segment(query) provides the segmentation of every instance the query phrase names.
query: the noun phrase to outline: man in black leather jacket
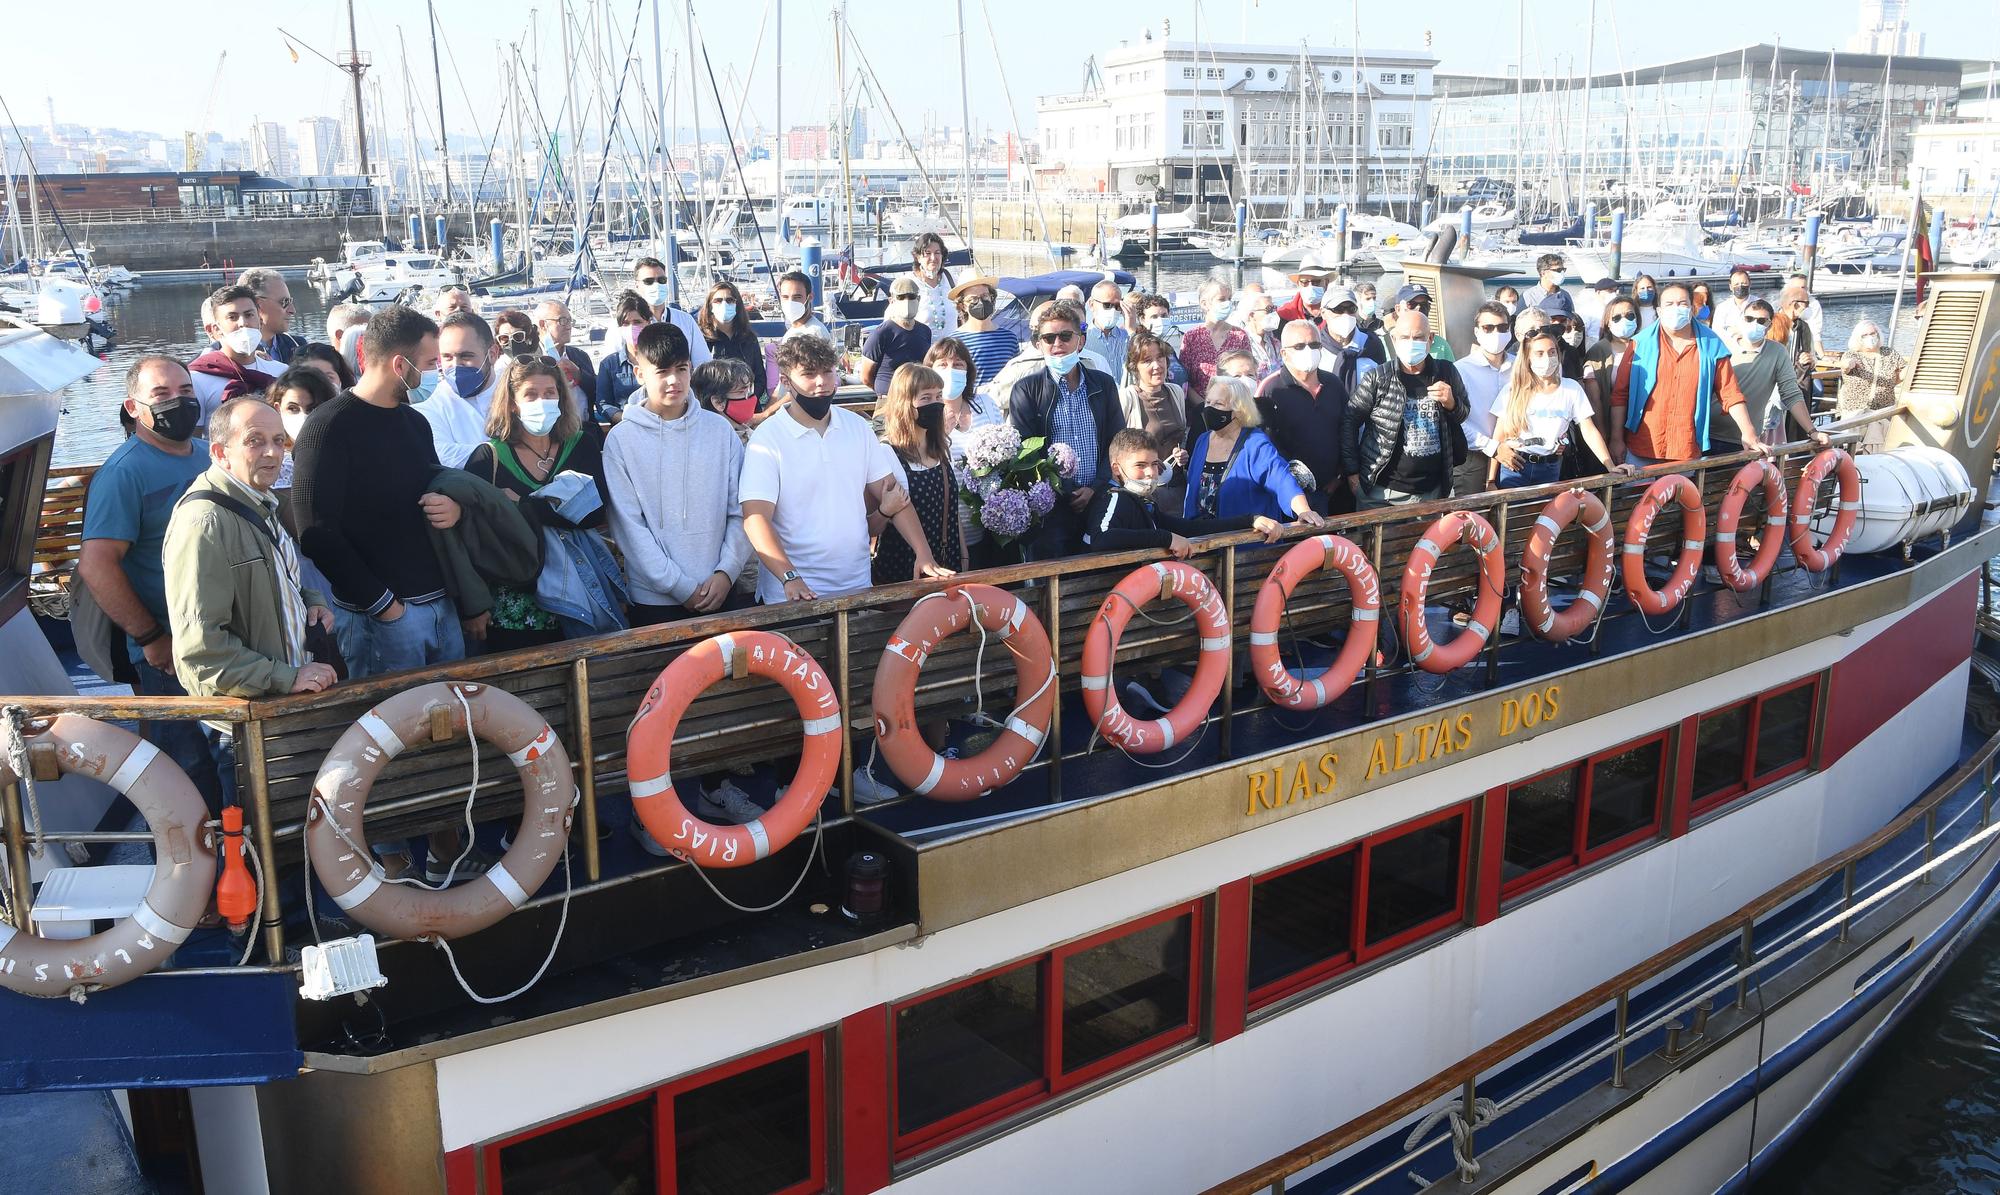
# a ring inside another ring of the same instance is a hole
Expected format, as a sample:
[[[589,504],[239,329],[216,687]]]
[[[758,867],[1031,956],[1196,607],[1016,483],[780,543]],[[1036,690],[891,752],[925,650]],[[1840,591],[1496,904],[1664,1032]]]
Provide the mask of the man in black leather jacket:
[[[1463,428],[1468,406],[1464,385],[1452,363],[1432,357],[1429,319],[1420,311],[1405,309],[1389,331],[1392,366],[1373,370],[1360,380],[1348,402],[1343,423],[1343,459],[1353,471],[1347,479],[1361,509],[1409,504],[1451,496],[1451,471],[1464,460],[1467,449]]]

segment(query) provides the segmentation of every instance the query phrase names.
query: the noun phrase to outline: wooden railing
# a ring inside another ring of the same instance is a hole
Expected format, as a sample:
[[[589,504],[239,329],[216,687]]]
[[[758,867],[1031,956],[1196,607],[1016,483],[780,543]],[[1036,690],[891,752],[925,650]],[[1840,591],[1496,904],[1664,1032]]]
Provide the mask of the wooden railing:
[[[926,581],[870,589],[847,597],[732,612],[366,679],[323,692],[262,699],[24,697],[5,699],[37,717],[63,711],[110,719],[207,718],[238,722],[240,786],[267,876],[299,860],[309,787],[332,741],[376,702],[419,683],[448,679],[494,683],[521,697],[546,717],[579,767],[584,881],[594,885],[602,879],[596,834],[600,794],[623,781],[627,728],[649,682],[687,646],[721,632],[752,627],[779,630],[818,658],[836,684],[846,727],[839,781],[846,817],[852,814],[853,743],[874,725],[869,685],[888,638],[916,599],[957,582]],[[1384,587],[1385,623],[1411,547],[1427,526],[1446,510],[1478,509],[1499,531],[1511,573],[1539,510],[1554,495],[1581,483],[1604,498],[1618,532],[1650,477],[1685,471],[1703,492],[1712,535],[1716,507],[1738,468],[1754,456],[1744,453],[1648,470],[1632,482],[1613,475],[1340,516],[1327,527],[1368,552]],[[1158,551],[1100,554],[985,571],[965,577],[1012,591],[1037,612],[1050,636],[1059,674],[1057,709],[1043,757],[1050,802],[1063,798],[1061,761],[1090,754],[1093,743],[1064,742],[1062,708],[1077,699],[1084,635],[1109,590],[1133,568],[1160,559]],[[723,680],[694,703],[674,739],[674,766],[698,772],[769,760],[802,734],[793,708],[755,680]],[[447,827],[458,822],[473,745],[460,741],[415,745],[391,762],[372,788],[368,811],[370,836],[385,838]],[[915,694],[918,717],[948,717],[981,698],[989,710],[1010,710],[1015,678],[996,648],[974,686],[975,635],[960,635],[929,657]],[[1264,575],[1284,549],[1242,533],[1206,538],[1190,561],[1221,588],[1239,652]],[[1118,673],[1195,659],[1198,632],[1178,608],[1130,624],[1117,651]],[[1347,625],[1350,604],[1344,583],[1329,570],[1299,583],[1287,608],[1287,630],[1301,639]],[[1428,590],[1433,606],[1473,592],[1478,577],[1472,552],[1456,549],[1439,561]],[[11,784],[0,796],[18,908],[28,907],[20,796]],[[1236,708],[1236,685],[1225,685],[1209,720],[1227,759],[1235,716],[1266,704]],[[1581,572],[1583,535],[1571,532],[1558,543],[1550,574]],[[1655,522],[1649,548],[1667,556],[1679,552],[1680,520],[1670,512]],[[1800,442],[1776,451],[1790,493],[1812,449]],[[44,523],[52,561],[71,546],[70,520],[59,512]],[[267,888],[266,941],[272,959],[282,958],[276,884]],[[1392,664],[1364,672],[1365,705],[1372,710],[1374,685],[1409,666]],[[481,806],[485,819],[513,816],[519,792]],[[1480,665],[1491,682],[1505,636],[1495,634]],[[481,766],[490,777],[509,771],[505,758],[482,746]],[[1858,439],[1857,425],[1894,413],[1879,411],[1834,431],[1839,440]],[[1621,602],[1607,618],[1637,613]]]
[[[1449,1097],[1460,1096],[1468,1109],[1474,1104],[1480,1077],[1611,1007],[1614,1011],[1613,1086],[1624,1086],[1626,1042],[1642,1035],[1627,1025],[1632,994],[1704,952],[1734,940],[1739,944],[1736,969],[1745,975],[1756,963],[1756,923],[1838,874],[1842,879],[1838,940],[1845,941],[1851,928],[1844,919],[1856,906],[1856,865],[1921,822],[1924,829],[1923,861],[1935,858],[1938,807],[1978,777],[1981,785],[1978,828],[1991,822],[1996,756],[2000,756],[2000,735],[1995,735],[1891,822],[1860,842],[1817,863],[1700,930],[1517,1029],[1376,1108],[1272,1160],[1210,1188],[1204,1195],[1247,1195],[1267,1191],[1282,1195],[1285,1178],[1342,1153]]]

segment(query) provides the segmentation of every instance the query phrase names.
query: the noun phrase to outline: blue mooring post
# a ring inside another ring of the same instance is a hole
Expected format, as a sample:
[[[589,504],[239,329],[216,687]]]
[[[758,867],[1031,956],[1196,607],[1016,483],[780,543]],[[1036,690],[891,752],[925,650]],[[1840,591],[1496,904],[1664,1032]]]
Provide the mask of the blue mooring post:
[[[1928,230],[1928,235],[1931,257],[1934,267],[1942,258],[1942,239],[1946,218],[1944,211],[1941,207],[1934,209]]]
[[[1801,271],[1806,275],[1808,292],[1812,286],[1822,221],[1822,214],[1816,213],[1807,218],[1802,254]]]
[[[1149,240],[1148,245],[1149,267],[1149,293],[1157,294],[1159,290],[1159,259],[1158,236],[1159,208],[1157,200],[1149,203]]]
[[[1473,217],[1472,209],[1469,205],[1462,208],[1460,214],[1460,249],[1461,261],[1469,255],[1472,245]]]
[[[1349,209],[1345,203],[1338,207],[1336,215],[1336,265],[1344,271],[1348,252]]]
[[[504,223],[498,219],[491,219],[489,223],[489,236],[493,270],[497,274],[505,271],[504,244]]]
[[[1239,201],[1235,206],[1234,216],[1235,238],[1235,268],[1234,287],[1239,290],[1243,284],[1243,265],[1245,253],[1245,242],[1248,212],[1246,203]]]
[[[423,231],[421,218],[413,213],[408,218],[408,237],[405,251],[414,251],[420,248],[423,242]]]
[[[436,234],[435,251],[442,256],[448,248],[448,224],[447,217],[439,214],[435,219]]]
[[[1594,202],[1584,204],[1580,241],[1586,244],[1593,238],[1595,233],[1596,207]]]
[[[1614,280],[1622,278],[1622,245],[1625,223],[1625,212],[1623,208],[1613,210],[1612,219],[1610,254],[1610,264],[1611,274]]]
[[[681,258],[678,242],[677,230],[669,229],[665,237],[665,264],[667,268],[668,303],[678,306],[680,298],[679,273]]]
[[[1434,210],[1433,201],[1427,199],[1422,202],[1419,229],[1428,230],[1434,216]]]
[[[800,263],[801,269],[811,281],[813,306],[818,309],[822,302],[822,284],[821,280],[823,248],[816,240],[809,239],[800,248]]]

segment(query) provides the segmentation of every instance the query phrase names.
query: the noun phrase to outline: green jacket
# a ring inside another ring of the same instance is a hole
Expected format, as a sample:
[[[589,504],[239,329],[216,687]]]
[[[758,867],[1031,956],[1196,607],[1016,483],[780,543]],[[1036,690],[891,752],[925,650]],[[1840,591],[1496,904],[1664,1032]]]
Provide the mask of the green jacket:
[[[461,507],[461,519],[450,529],[429,528],[432,545],[437,554],[447,589],[462,620],[492,611],[495,586],[532,591],[542,567],[542,545],[539,526],[531,521],[530,504],[516,504],[506,493],[478,477],[458,469],[439,468],[425,489],[453,499]]]
[[[256,698],[290,692],[298,670],[289,663],[276,555],[272,544],[236,512],[206,500],[189,501],[185,494],[172,511],[164,542],[163,555],[176,676],[190,695]],[[244,501],[244,491],[213,465],[189,486],[188,494],[206,490]],[[324,595],[310,589],[301,593],[306,609],[325,604]],[[275,513],[275,498],[265,505]]]

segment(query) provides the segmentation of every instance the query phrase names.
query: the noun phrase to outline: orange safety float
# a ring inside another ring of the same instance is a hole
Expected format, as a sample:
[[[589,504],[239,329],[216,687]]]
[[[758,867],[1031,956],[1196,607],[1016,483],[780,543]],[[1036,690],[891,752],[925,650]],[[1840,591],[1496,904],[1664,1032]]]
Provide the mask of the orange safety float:
[[[103,932],[79,939],[52,939],[0,924],[0,987],[28,996],[84,998],[88,993],[122,985],[162,965],[192,932],[205,910],[217,866],[213,836],[204,826],[209,813],[195,785],[179,767],[153,745],[121,727],[68,714],[27,723],[22,734],[31,755],[52,749],[56,771],[98,780],[131,800],[146,820],[155,851],[154,874],[145,896],[133,912]]]
[[[497,923],[528,900],[563,858],[578,792],[567,753],[541,714],[519,697],[490,685],[433,681],[396,694],[366,712],[338,738],[314,778],[307,812],[306,847],[313,871],[337,905],[364,927],[401,938],[457,939]],[[483,874],[444,890],[389,881],[368,847],[362,820],[370,788],[385,766],[411,743],[458,734],[478,738],[500,749],[516,767],[524,790],[521,821],[503,858]]]
[[[1654,481],[1628,516],[1623,539],[1622,574],[1627,597],[1646,615],[1656,617],[1673,611],[1693,588],[1701,568],[1701,556],[1706,536],[1706,515],[1702,497],[1692,481],[1683,474],[1669,474]],[[1675,569],[1662,590],[1653,590],[1644,572],[1644,556],[1652,525],[1670,501],[1680,507],[1682,518],[1682,544]]]
[[[1099,732],[1131,754],[1153,754],[1191,738],[1202,724],[1225,679],[1230,640],[1228,616],[1219,592],[1202,572],[1178,560],[1144,566],[1127,575],[1105,599],[1088,630],[1083,651],[1081,685],[1084,703]],[[1117,643],[1133,613],[1155,598],[1175,597],[1192,610],[1200,638],[1200,653],[1191,688],[1164,718],[1138,722],[1122,709],[1110,684]]]
[[[1524,622],[1537,637],[1555,643],[1565,642],[1584,630],[1605,607],[1613,575],[1613,539],[1610,529],[1610,517],[1602,501],[1592,492],[1579,488],[1556,494],[1543,509],[1529,535],[1521,563],[1520,603]],[[1588,542],[1584,584],[1576,600],[1560,613],[1553,611],[1548,590],[1548,568],[1560,533],[1582,512]]]
[[[1018,597],[991,585],[969,583],[920,598],[889,639],[875,674],[871,700],[881,752],[894,774],[917,794],[941,801],[969,801],[1006,784],[1034,759],[1046,737],[1055,706],[1055,674],[1050,641],[1039,619]],[[939,643],[976,622],[985,632],[999,638],[1015,658],[1016,702],[997,739],[970,759],[947,759],[933,751],[918,730],[914,696],[919,671]]]
[[[1399,609],[1401,627],[1412,662],[1428,672],[1441,675],[1471,662],[1497,631],[1505,587],[1505,566],[1498,536],[1489,522],[1475,511],[1463,510],[1446,513],[1427,528],[1410,554],[1402,580]],[[1478,593],[1470,622],[1449,644],[1439,645],[1432,642],[1424,616],[1427,592],[1432,572],[1442,554],[1461,541],[1467,543],[1479,557]]]
[[[746,630],[716,636],[695,645],[672,662],[656,677],[630,725],[627,748],[628,787],[635,811],[649,833],[672,854],[710,870],[746,866],[788,846],[812,822],[835,777],[841,754],[840,703],[829,678],[813,656],[780,633]],[[752,822],[738,826],[712,824],[690,814],[677,796],[669,773],[675,727],[697,696],[726,677],[741,678],[748,675],[775,681],[789,694],[803,723],[804,740],[799,767],[774,808]]]
[[[1725,583],[1735,592],[1744,592],[1754,588],[1770,575],[1783,544],[1782,532],[1787,522],[1787,501],[1781,473],[1774,463],[1765,458],[1745,463],[1733,479],[1719,507],[1714,554],[1714,562]],[[1763,537],[1749,568],[1745,569],[1738,560],[1735,546],[1737,527],[1750,493],[1761,486],[1766,503]]]
[[[1364,552],[1344,537],[1324,533],[1296,543],[1273,567],[1260,588],[1249,625],[1249,656],[1259,684],[1274,703],[1293,709],[1318,709],[1337,699],[1347,690],[1373,653],[1379,634],[1380,597],[1378,576]],[[1340,571],[1350,589],[1350,626],[1342,651],[1319,677],[1307,680],[1289,670],[1282,660],[1277,638],[1284,610],[1298,582],[1326,566]]]
[[[1790,538],[1793,554],[1803,568],[1812,573],[1822,572],[1838,561],[1852,533],[1860,506],[1860,483],[1857,466],[1849,454],[1838,448],[1828,448],[1815,455],[1802,472],[1792,509]],[[1830,472],[1836,472],[1839,496],[1834,525],[1824,544],[1816,547],[1812,541],[1810,523],[1819,488]]]

